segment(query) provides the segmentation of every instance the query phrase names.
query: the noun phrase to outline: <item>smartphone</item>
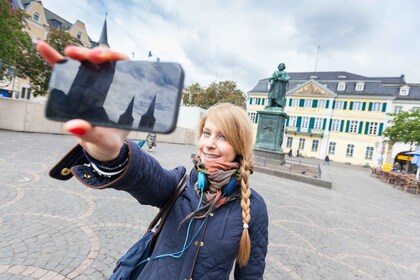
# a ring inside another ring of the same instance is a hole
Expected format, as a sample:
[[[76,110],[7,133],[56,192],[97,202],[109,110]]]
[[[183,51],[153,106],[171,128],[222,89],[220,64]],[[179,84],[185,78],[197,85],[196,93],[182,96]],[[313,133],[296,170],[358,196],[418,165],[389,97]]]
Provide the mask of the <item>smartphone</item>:
[[[172,132],[176,127],[181,99],[184,79],[184,72],[181,66],[176,63],[155,62],[122,60],[106,62],[101,64],[94,64],[86,61],[82,62],[66,58],[54,65],[48,88],[48,97],[46,109],[46,117],[51,120],[64,122],[73,119],[83,119],[96,126],[114,127],[119,129],[144,131],[167,134]]]

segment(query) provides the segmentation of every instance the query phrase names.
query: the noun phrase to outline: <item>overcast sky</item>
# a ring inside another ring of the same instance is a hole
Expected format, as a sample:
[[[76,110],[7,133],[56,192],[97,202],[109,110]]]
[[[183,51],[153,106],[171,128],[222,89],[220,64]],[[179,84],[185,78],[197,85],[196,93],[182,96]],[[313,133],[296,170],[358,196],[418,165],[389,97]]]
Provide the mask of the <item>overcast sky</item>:
[[[371,77],[389,76],[397,77],[404,73],[407,82],[420,84],[420,0],[363,0],[358,1],[324,0],[289,1],[261,0],[244,1],[236,0],[149,0],[145,1],[79,0],[66,1],[42,0],[44,7],[55,13],[72,23],[79,20],[85,23],[88,34],[95,42],[99,39],[106,12],[108,12],[108,41],[112,49],[122,52],[137,60],[147,60],[149,50],[153,53],[152,61],[159,57],[161,61],[178,62],[182,65],[186,73],[186,87],[195,81],[206,87],[213,81],[230,80],[237,82],[239,88],[245,92],[251,90],[259,80],[270,76],[280,62],[286,63],[286,72],[305,72],[318,71],[344,71]],[[316,60],[319,45],[319,54]]]

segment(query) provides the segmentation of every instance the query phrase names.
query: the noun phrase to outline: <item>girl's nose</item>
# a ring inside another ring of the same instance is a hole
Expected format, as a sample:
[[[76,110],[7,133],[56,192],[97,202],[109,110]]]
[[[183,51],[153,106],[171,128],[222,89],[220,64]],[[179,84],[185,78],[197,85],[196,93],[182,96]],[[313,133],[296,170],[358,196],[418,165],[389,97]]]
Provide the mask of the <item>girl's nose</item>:
[[[212,136],[208,138],[207,137],[206,146],[210,148],[214,148],[216,143],[216,138]]]

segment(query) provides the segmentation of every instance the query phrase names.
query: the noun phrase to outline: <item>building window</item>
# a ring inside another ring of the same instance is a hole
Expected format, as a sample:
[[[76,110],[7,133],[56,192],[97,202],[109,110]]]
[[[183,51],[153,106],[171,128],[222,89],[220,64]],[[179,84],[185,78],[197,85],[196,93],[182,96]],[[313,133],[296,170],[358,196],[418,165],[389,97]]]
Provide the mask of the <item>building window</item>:
[[[369,128],[368,133],[370,135],[377,135],[378,133],[379,123],[377,122],[372,122],[369,124]]]
[[[23,99],[25,98],[29,100],[31,97],[31,92],[30,88],[26,87],[22,87],[21,92],[21,96],[19,97]]]
[[[305,99],[304,102],[304,107],[308,107],[311,108],[312,106],[312,99]]]
[[[329,145],[328,150],[328,154],[333,155],[335,154],[336,148],[336,143],[334,142],[330,142]]]
[[[293,97],[291,106],[294,107],[299,107],[299,102],[300,100],[296,98],[294,98]]]
[[[287,137],[286,147],[289,148],[293,147],[292,146],[293,141],[293,137]]]
[[[339,132],[341,127],[341,120],[337,119],[333,119],[332,122],[331,127],[331,131]]]
[[[289,121],[289,126],[292,127],[296,127],[297,123],[297,116],[290,116]]]
[[[374,147],[368,147],[366,148],[365,159],[370,160],[373,158]]]
[[[339,82],[337,86],[337,90],[340,91],[345,91],[346,85],[346,83],[344,82]]]
[[[256,123],[256,119],[257,113],[255,112],[248,112],[248,114],[250,118],[250,120],[254,123]]]
[[[253,97],[255,98],[250,98],[250,105],[256,105],[257,103],[258,98]]]
[[[347,147],[346,152],[346,156],[349,157],[353,157],[354,149],[354,145],[352,144],[348,144]]]
[[[403,86],[400,88],[399,95],[403,96],[407,96],[409,95],[409,91],[410,87],[405,85],[406,86]]]
[[[372,111],[381,111],[381,103],[379,102],[373,102],[372,105]]]
[[[318,108],[326,108],[326,100],[320,99],[322,100],[318,100]]]
[[[51,19],[50,22],[53,27],[57,29],[62,29],[62,23],[55,19]]]
[[[37,22],[39,21],[39,13],[37,12],[36,11],[33,15],[33,20]]]
[[[334,109],[343,110],[344,108],[344,101],[336,101],[335,104]]]
[[[83,34],[79,31],[77,34],[77,38],[80,42],[82,35]]]
[[[313,140],[312,142],[312,146],[311,150],[312,152],[316,152],[318,151],[319,141],[320,140]]]
[[[361,111],[362,109],[362,105],[363,103],[359,101],[355,101],[354,103],[353,101],[353,105],[352,109],[355,111]]]
[[[364,85],[366,85],[362,82],[357,82],[356,85],[355,90],[358,91],[363,91],[364,89]]]
[[[305,144],[305,139],[303,138],[299,138],[299,144],[298,148],[301,150],[304,150]]]
[[[303,129],[307,129],[309,126],[309,117],[302,117],[301,128]]]
[[[399,113],[402,111],[402,106],[395,106],[394,111],[394,113],[398,114]]]
[[[315,129],[321,130],[322,128],[323,122],[323,118],[315,118],[314,126],[314,130]]]
[[[354,120],[350,122],[349,133],[358,133],[359,125],[359,121],[356,121]]]

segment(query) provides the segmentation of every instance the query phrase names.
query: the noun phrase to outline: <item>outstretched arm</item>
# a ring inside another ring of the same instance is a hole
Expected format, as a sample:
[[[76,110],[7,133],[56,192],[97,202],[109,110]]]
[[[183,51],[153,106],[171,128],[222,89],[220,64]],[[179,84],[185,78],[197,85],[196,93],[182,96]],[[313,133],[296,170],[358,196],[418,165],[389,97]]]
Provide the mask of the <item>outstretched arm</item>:
[[[90,156],[100,161],[110,161],[116,159],[118,156],[125,139],[128,135],[130,131],[101,127],[94,127],[84,120],[78,119],[68,121],[64,125],[64,129],[75,136],[80,144]],[[105,48],[100,48],[88,49],[83,47],[73,46],[67,46],[64,51],[65,55],[73,59],[81,61],[87,61],[98,64],[108,61],[129,59],[124,55]],[[37,44],[37,48],[42,57],[52,66],[64,57],[47,43],[44,41],[39,41]]]

